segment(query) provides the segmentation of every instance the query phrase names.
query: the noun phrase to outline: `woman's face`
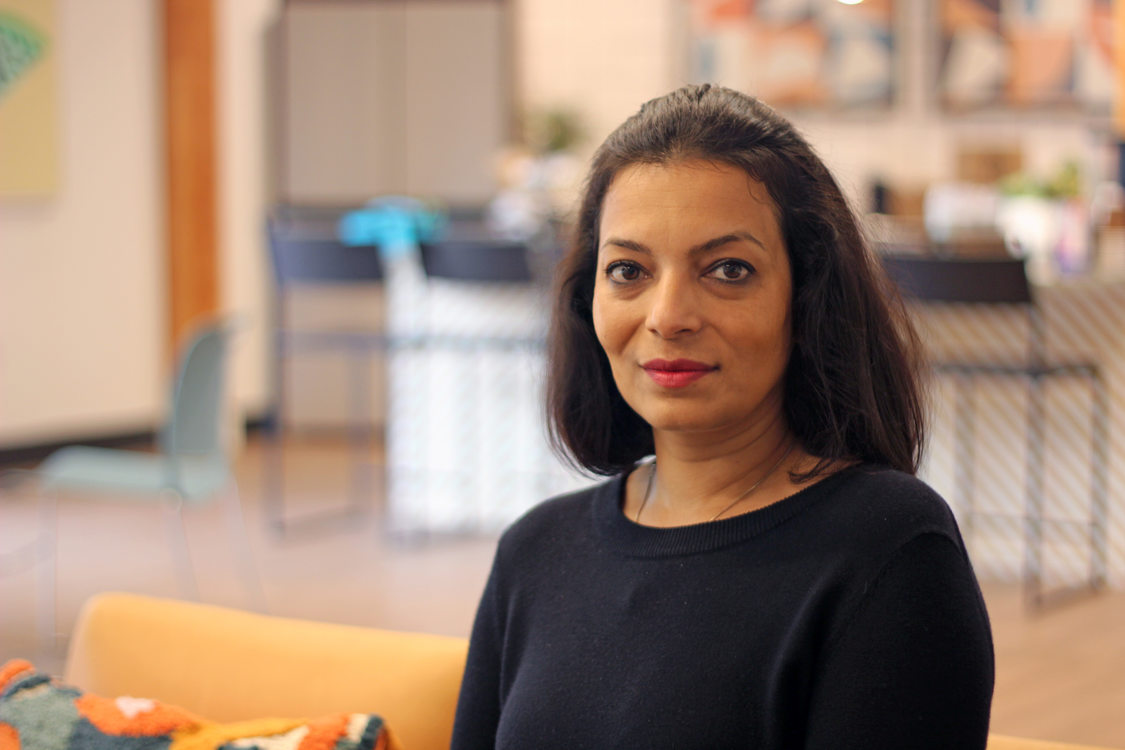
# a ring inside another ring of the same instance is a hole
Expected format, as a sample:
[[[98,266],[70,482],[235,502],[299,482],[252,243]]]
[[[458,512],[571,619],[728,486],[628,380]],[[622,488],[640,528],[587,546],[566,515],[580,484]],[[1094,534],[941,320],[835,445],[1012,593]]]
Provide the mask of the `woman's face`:
[[[734,166],[696,159],[663,165],[634,164],[617,173],[603,202],[592,313],[596,334],[608,357],[617,386],[626,402],[656,430],[724,434],[736,433],[778,418],[783,405],[783,377],[791,351],[791,271],[773,204],[764,186]]]

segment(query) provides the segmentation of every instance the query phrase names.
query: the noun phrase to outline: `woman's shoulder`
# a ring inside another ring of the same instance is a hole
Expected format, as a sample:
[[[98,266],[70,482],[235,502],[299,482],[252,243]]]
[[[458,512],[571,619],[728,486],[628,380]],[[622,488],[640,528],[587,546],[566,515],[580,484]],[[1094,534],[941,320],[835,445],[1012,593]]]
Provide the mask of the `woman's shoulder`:
[[[519,547],[528,544],[542,544],[545,538],[564,538],[568,535],[586,531],[597,506],[602,503],[613,503],[620,494],[623,477],[617,476],[592,485],[551,497],[535,505],[509,526],[502,535],[500,542],[501,548]]]
[[[873,464],[862,464],[855,467],[848,474],[840,489],[861,496],[874,505],[890,504],[901,509],[908,508],[919,513],[936,513],[943,516],[948,510],[948,505],[938,492],[922,479],[915,475],[881,465]]]
[[[930,533],[946,536],[960,545],[960,536],[954,516],[947,502],[928,484],[916,476],[884,466],[864,464],[845,470],[834,484],[830,502],[819,504],[829,523],[848,530],[852,539],[859,544],[878,547],[897,546],[916,537]]]
[[[876,494],[883,496],[924,503],[943,502],[940,496],[931,486],[918,476],[880,464],[862,463],[853,466],[842,473],[846,481],[843,485],[852,490]]]

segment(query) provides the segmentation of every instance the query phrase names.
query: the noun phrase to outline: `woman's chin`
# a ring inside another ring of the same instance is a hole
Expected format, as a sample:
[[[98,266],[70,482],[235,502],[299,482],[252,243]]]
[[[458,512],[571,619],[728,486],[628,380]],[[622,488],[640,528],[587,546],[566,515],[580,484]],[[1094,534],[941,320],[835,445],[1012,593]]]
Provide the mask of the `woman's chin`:
[[[701,408],[699,404],[689,405],[685,404],[672,408],[653,410],[641,415],[655,432],[693,434],[702,434],[720,432],[730,428],[733,422],[728,415],[713,412],[705,407]]]

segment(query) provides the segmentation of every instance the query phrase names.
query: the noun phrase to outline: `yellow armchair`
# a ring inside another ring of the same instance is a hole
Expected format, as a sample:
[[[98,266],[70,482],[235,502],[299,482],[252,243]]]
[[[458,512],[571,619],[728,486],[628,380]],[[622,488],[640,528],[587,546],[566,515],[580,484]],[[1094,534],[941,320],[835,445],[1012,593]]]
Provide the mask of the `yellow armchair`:
[[[125,695],[158,699],[214,721],[227,722],[267,717],[312,718],[338,712],[369,712],[381,715],[405,750],[447,750],[468,645],[463,639],[416,633],[404,633],[267,616],[212,606],[109,592],[91,598],[82,610],[70,646],[63,679],[89,692],[106,696]]]
[[[1084,745],[1078,745],[1042,741],[995,735],[990,735],[988,746],[988,750],[1107,750]]]
[[[95,597],[85,604],[72,639],[65,672],[66,681],[90,692],[106,696],[127,695],[159,699],[215,721],[227,722],[272,716],[309,718],[339,712],[373,712],[382,716],[405,750],[446,750],[449,746],[456,703],[468,645],[463,639],[415,633],[404,633],[267,616],[212,606],[109,592]],[[992,735],[987,750],[1097,750],[1093,748]]]

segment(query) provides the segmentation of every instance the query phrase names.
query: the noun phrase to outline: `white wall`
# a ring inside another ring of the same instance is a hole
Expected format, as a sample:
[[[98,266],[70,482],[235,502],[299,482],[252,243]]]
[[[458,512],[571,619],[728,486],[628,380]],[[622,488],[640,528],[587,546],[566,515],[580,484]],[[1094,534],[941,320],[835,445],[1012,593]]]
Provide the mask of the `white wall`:
[[[158,3],[147,0],[57,0],[62,169],[59,193],[45,200],[0,200],[0,447],[151,428],[162,419],[171,363],[165,349],[167,315]],[[219,241],[222,308],[249,313],[250,327],[235,341],[232,386],[243,412],[258,413],[267,401],[267,270],[260,218],[268,201],[264,133],[264,30],[278,0],[224,0],[217,4]]]
[[[138,429],[151,425],[164,400],[163,336],[166,326],[159,110],[155,4],[149,0],[56,0],[57,36],[53,46],[58,59],[60,187],[49,199],[0,199],[0,447],[84,434]]]
[[[580,113],[593,147],[646,100],[661,95],[682,81],[684,73],[682,0],[515,0],[516,70],[517,101],[530,108],[565,106]]]

